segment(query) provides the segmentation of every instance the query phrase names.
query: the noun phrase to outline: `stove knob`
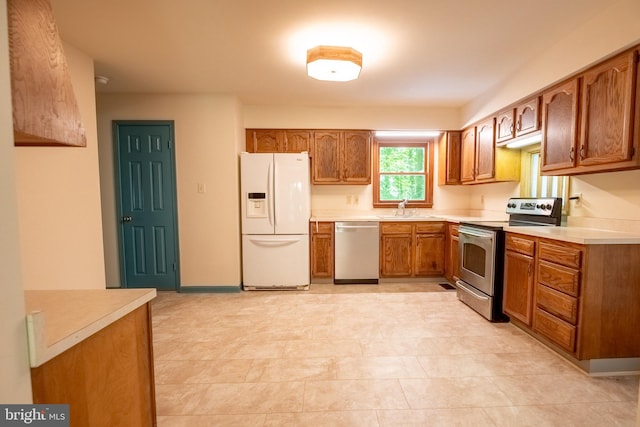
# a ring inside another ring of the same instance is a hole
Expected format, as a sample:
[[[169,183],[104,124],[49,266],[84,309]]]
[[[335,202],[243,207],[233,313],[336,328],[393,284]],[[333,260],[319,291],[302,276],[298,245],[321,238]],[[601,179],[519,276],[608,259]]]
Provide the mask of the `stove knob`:
[[[552,205],[551,204],[547,204],[546,207],[546,209],[550,210],[552,209]]]
[[[536,208],[539,209],[543,208],[542,207],[542,205],[538,204],[536,204]]]
[[[545,209],[546,211],[546,206],[544,204],[540,204],[542,205],[539,205],[540,209],[544,211]]]

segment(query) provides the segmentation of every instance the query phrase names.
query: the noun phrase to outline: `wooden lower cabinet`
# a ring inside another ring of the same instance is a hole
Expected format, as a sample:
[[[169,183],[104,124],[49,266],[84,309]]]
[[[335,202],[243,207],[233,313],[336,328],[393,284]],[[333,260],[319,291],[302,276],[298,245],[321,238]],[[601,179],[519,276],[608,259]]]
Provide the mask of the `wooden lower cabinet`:
[[[534,277],[535,268],[534,259],[535,241],[525,236],[508,233],[505,239],[504,289],[503,292],[503,310],[509,317],[517,319],[528,326],[532,326],[532,320]]]
[[[311,245],[310,252],[311,278],[334,278],[334,222],[312,222],[310,225]]]
[[[504,310],[515,324],[530,330],[538,337],[574,360],[581,361],[596,359],[640,358],[640,309],[640,252],[640,245],[608,244],[584,245],[550,239],[525,236],[508,232],[506,238],[504,304]],[[529,272],[532,265],[535,266],[533,275]]]
[[[40,366],[31,369],[31,376],[33,399],[34,404],[65,403],[70,405],[70,426],[110,427],[115,426],[156,426],[155,394],[150,310],[150,304],[145,304],[137,309]]]
[[[458,224],[450,223],[447,225],[445,237],[445,277],[449,282],[454,283],[459,277],[459,270],[460,266],[459,261],[459,249]]]
[[[380,226],[380,276],[384,278],[403,277],[432,277],[444,275],[445,222],[382,222]]]

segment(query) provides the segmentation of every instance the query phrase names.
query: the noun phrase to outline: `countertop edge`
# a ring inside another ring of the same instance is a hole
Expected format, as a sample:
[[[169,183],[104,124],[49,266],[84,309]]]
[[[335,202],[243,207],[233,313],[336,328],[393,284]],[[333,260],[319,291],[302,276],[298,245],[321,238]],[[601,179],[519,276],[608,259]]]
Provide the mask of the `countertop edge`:
[[[30,366],[33,368],[40,366],[67,350],[130,313],[155,298],[157,294],[156,289],[150,289],[142,295],[135,298],[105,316],[98,318],[77,330],[69,336],[64,337],[50,345],[46,345],[45,334],[46,322],[44,313],[41,311],[34,311],[26,315],[28,341],[30,362]],[[123,290],[113,290],[120,293]]]

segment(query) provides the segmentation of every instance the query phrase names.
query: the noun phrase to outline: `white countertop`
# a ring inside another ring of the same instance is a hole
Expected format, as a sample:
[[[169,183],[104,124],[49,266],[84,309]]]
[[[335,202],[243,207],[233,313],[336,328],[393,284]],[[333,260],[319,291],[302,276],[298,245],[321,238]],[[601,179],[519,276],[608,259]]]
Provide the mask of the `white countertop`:
[[[25,298],[30,359],[31,367],[37,367],[50,360],[73,346],[155,298],[156,294],[156,289],[98,289],[94,290],[67,290],[25,291]]]
[[[640,234],[581,227],[567,226],[506,226],[504,231],[513,232],[538,237],[553,239],[581,244],[640,244]],[[384,214],[373,214],[366,212],[343,213],[339,212],[322,212],[310,217],[310,222],[325,221],[332,222],[341,221],[444,221],[457,223],[478,221],[487,222],[504,222],[508,220],[508,216],[494,215],[475,216],[440,214],[430,215],[419,213],[413,216],[399,217]]]

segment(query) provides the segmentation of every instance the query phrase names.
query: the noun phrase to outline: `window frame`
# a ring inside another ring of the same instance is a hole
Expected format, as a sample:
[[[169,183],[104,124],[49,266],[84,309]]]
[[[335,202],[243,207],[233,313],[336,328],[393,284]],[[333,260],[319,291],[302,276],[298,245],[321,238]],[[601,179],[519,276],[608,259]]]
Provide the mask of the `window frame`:
[[[372,157],[373,165],[372,181],[373,187],[373,208],[395,208],[403,200],[380,201],[380,147],[421,147],[425,149],[424,164],[425,188],[425,200],[409,200],[406,206],[408,208],[431,208],[433,204],[434,161],[434,139],[429,139],[411,140],[399,138],[384,138],[383,140],[373,137]],[[413,172],[410,174],[414,175],[417,173]]]

